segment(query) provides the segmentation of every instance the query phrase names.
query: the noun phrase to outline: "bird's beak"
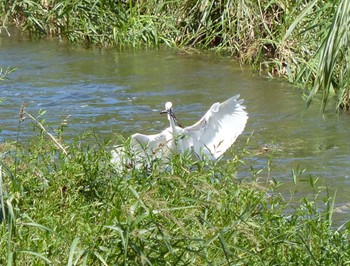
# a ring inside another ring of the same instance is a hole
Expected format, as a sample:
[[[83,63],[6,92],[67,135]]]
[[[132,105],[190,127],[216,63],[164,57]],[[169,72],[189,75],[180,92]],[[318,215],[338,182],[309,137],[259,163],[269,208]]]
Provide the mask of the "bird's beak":
[[[176,119],[175,115],[172,110],[173,109],[168,109],[170,110],[164,110],[159,113],[162,114],[167,114]]]
[[[176,119],[175,115],[172,110],[173,109],[168,109],[170,110],[164,110],[159,113],[162,114],[167,114],[171,117],[176,121]]]
[[[183,126],[179,124],[179,123],[176,117],[174,111],[173,113],[172,109],[168,109],[170,110],[164,110],[159,113],[162,114],[168,114],[175,122],[179,126],[183,128]]]

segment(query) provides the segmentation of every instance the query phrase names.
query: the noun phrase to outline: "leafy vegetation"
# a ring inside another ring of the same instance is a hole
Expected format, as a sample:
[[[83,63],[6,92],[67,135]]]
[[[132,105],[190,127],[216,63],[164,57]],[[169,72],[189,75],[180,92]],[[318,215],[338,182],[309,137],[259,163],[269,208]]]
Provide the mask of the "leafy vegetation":
[[[248,63],[263,71],[276,75],[284,76],[304,89],[308,95],[308,105],[321,92],[323,97],[321,102],[323,111],[330,99],[335,98],[337,109],[349,109],[349,37],[350,0],[303,0],[291,1],[285,0],[237,1],[233,0],[215,1],[187,0],[183,1],[163,0],[141,1],[130,0],[118,1],[92,0],[75,1],[33,0],[13,0],[9,1],[0,1],[0,9],[3,14],[1,19],[4,30],[9,23],[15,24],[33,36],[62,36],[73,42],[83,43],[87,46],[94,44],[102,46],[131,47],[158,47],[162,45],[177,47],[190,47],[215,50],[228,55],[237,57],[243,63]]]
[[[212,265],[258,265],[262,264],[281,265],[292,263],[298,265],[344,265],[350,262],[348,229],[332,230],[332,200],[327,200],[322,208],[317,198],[303,198],[296,204],[287,203],[274,189],[277,185],[268,180],[263,181],[257,176],[240,180],[236,178],[242,155],[232,156],[230,160],[217,162],[199,161],[188,155],[175,155],[166,170],[156,161],[147,169],[126,169],[120,172],[110,164],[110,153],[107,148],[112,143],[102,143],[92,135],[88,134],[71,143],[60,143],[59,136],[54,136],[47,131],[44,124],[21,108],[19,120],[19,128],[24,119],[31,119],[40,134],[24,145],[19,141],[2,146],[0,170],[1,192],[0,263],[4,265],[38,265],[49,264],[86,265]],[[303,171],[297,170],[292,172],[295,183]]]

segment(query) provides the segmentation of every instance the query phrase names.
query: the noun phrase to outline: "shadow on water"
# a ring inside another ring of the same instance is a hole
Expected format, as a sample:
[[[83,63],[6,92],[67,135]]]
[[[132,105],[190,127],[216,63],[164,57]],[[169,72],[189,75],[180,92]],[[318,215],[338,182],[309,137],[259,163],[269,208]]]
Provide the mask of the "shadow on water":
[[[247,69],[242,68],[233,61],[206,54],[189,54],[181,52],[165,50],[153,51],[127,51],[119,52],[114,50],[86,49],[57,40],[35,41],[26,41],[20,38],[10,38],[2,36],[0,40],[0,55],[2,67],[14,67],[19,68],[0,84],[0,97],[5,99],[1,104],[1,141],[14,138],[17,130],[18,110],[24,101],[27,105],[27,110],[36,115],[40,109],[48,110],[44,117],[55,126],[69,116],[66,134],[68,138],[84,132],[94,130],[102,138],[110,139],[119,134],[127,136],[134,132],[157,133],[169,124],[166,118],[158,114],[164,107],[164,102],[169,101],[173,102],[177,116],[182,124],[189,125],[197,121],[214,102],[224,100],[238,93],[244,98],[250,116],[245,132],[236,142],[235,147],[238,151],[246,148],[252,155],[245,159],[247,166],[240,172],[242,176],[251,176],[251,165],[257,170],[263,170],[262,174],[287,184],[280,189],[287,193],[292,182],[291,170],[298,167],[307,169],[301,179],[307,179],[311,176],[320,178],[320,186],[327,186],[333,191],[337,191],[336,203],[340,214],[335,217],[341,222],[349,218],[349,211],[345,208],[350,201],[350,180],[349,173],[350,147],[347,143],[350,126],[348,114],[327,113],[323,118],[316,107],[307,110],[303,116],[304,104],[299,91],[293,88],[286,82],[264,78]],[[301,180],[296,188],[296,193],[303,195],[313,192],[310,186]],[[22,138],[34,134],[28,121],[22,129]]]

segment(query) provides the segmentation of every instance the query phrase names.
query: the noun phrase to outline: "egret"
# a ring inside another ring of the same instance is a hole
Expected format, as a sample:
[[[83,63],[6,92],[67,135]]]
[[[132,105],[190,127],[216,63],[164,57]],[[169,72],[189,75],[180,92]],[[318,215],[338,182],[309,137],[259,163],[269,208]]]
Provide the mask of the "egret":
[[[199,121],[191,126],[186,127],[182,127],[178,121],[173,110],[173,106],[171,102],[166,102],[165,106],[165,110],[160,113],[166,114],[171,125],[159,134],[147,135],[138,133],[131,135],[130,150],[135,156],[137,161],[132,167],[139,167],[144,163],[148,164],[155,159],[169,159],[173,153],[183,153],[187,151],[193,152],[200,158],[206,158],[212,160],[216,160],[234,143],[237,138],[243,131],[247,122],[248,115],[243,104],[244,100],[239,98],[239,94],[221,103],[214,103],[211,107]],[[124,164],[130,164],[129,159],[121,155],[126,153],[123,147],[119,147],[112,152],[112,163]]]

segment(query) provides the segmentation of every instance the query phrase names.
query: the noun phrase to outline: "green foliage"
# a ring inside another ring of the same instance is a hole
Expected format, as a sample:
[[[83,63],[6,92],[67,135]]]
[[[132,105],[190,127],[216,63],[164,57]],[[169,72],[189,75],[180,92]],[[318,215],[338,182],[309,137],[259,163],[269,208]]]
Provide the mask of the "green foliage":
[[[109,143],[96,143],[89,134],[68,145],[57,145],[57,139],[46,130],[41,130],[45,125],[32,118],[35,126],[41,129],[38,136],[32,139],[30,143],[9,145],[1,158],[0,176],[2,183],[3,220],[0,226],[0,264],[23,265],[61,264],[76,265],[206,265],[234,265],[238,264],[251,265],[267,264],[284,265],[291,263],[298,265],[319,264],[323,265],[346,264],[350,261],[348,230],[331,230],[332,201],[326,201],[322,212],[316,198],[303,198],[293,207],[283,200],[282,196],[274,191],[274,186],[259,185],[259,178],[255,176],[253,181],[236,179],[237,166],[242,162],[239,155],[230,160],[214,162],[197,160],[187,154],[173,156],[167,168],[156,162],[146,169],[127,169],[119,172],[110,162]],[[293,172],[295,183],[303,171],[298,169]]]
[[[2,7],[6,14],[2,20],[4,26],[8,20],[14,21],[18,27],[22,28],[35,36],[62,36],[67,38],[72,42],[83,42],[88,46],[91,44],[97,44],[101,46],[105,46],[112,45],[122,47],[130,46],[134,47],[151,46],[158,46],[160,42],[165,43],[169,42],[168,38],[163,40],[164,36],[176,34],[176,29],[172,26],[174,18],[169,14],[163,12],[163,4],[156,1],[148,1],[147,4],[133,1],[98,1],[94,0],[74,1],[42,1],[34,0],[30,1],[14,0],[3,6]]]
[[[307,70],[309,79],[314,78],[313,88],[307,102],[310,103],[320,89],[323,93],[322,102],[322,107],[324,111],[331,94],[336,94],[338,98],[337,104],[339,108],[346,109],[350,109],[350,89],[349,91],[350,56],[349,51],[350,35],[348,28],[350,24],[350,1],[345,0],[339,1],[338,5],[333,7],[335,10],[334,15],[330,22],[330,25],[327,25],[327,31],[323,34],[327,35],[321,40],[323,41],[316,53],[314,58],[317,69],[311,69]]]

